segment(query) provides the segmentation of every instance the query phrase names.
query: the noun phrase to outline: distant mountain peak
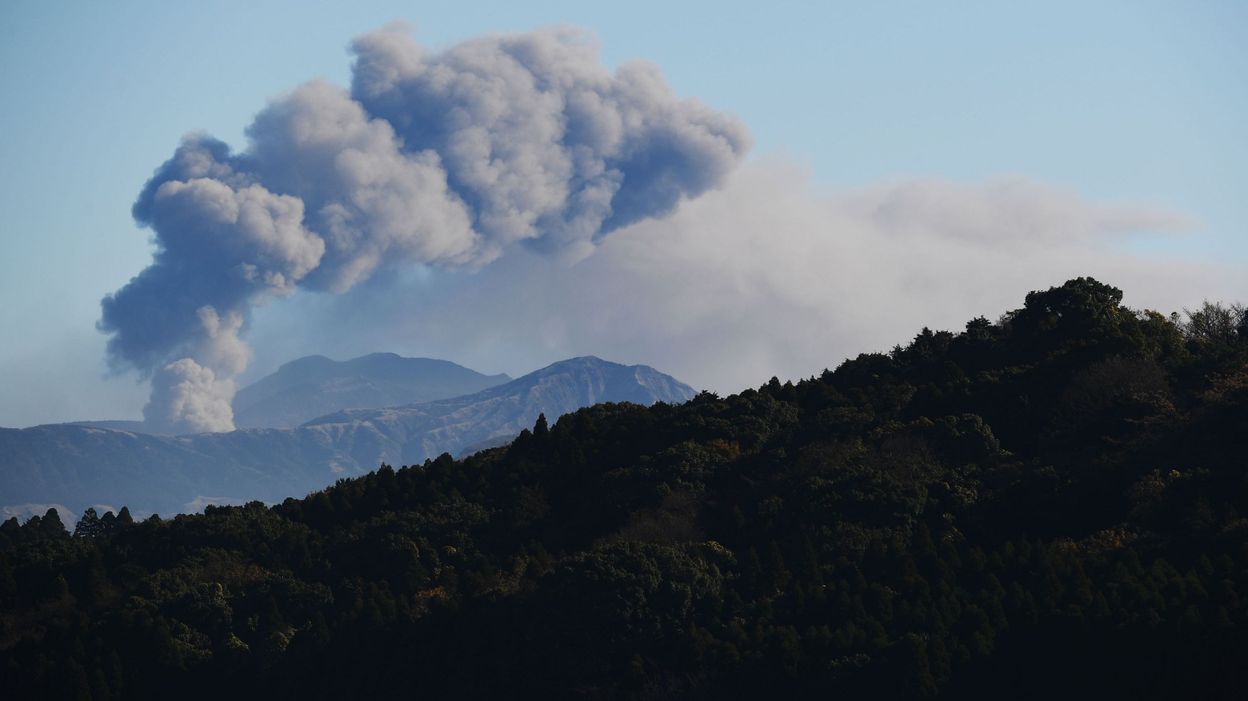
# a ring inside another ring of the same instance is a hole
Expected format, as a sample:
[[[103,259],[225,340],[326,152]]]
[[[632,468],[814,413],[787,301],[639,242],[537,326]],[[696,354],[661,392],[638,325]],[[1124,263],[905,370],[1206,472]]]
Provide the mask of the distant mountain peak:
[[[446,360],[404,357],[392,352],[377,352],[339,362],[320,355],[305,356],[284,364],[275,372],[240,390],[234,398],[235,423],[241,428],[290,428],[327,413],[349,408],[375,408],[431,401],[473,393],[510,380],[506,374],[486,375]]]
[[[556,362],[511,381],[469,395],[424,403],[378,409],[356,409],[340,411],[310,421],[301,428],[319,432],[339,445],[352,446],[351,461],[363,467],[381,461],[397,464],[416,463],[444,452],[460,455],[485,447],[506,443],[523,429],[531,427],[541,414],[554,424],[562,415],[601,402],[626,402],[647,405],[659,402],[681,403],[695,396],[693,388],[648,366],[628,366],[592,356],[582,356]]]
[[[594,368],[620,370],[622,369],[633,370],[639,369],[657,373],[658,371],[649,366],[640,364],[628,365],[604,359],[595,355],[583,355],[554,362],[530,374],[534,375],[551,372],[558,372],[575,368]]]
[[[308,355],[283,363],[279,368],[278,372],[289,369],[295,369],[308,366],[322,365],[326,365],[338,362],[322,355]]]

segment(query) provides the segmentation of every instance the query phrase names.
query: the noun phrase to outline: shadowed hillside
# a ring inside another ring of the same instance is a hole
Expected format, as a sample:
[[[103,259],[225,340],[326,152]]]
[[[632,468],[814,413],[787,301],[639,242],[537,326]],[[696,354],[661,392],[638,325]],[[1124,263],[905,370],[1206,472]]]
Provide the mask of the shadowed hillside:
[[[705,392],[684,405],[602,404],[534,425],[511,444],[457,461],[446,455],[398,469],[388,467],[271,508],[256,503],[161,521],[87,513],[71,538],[55,514],[0,527],[0,685],[21,697],[213,697],[236,692],[297,697],[801,698],[1050,698],[1064,694],[1118,698],[1242,698],[1248,685],[1248,335],[1243,309],[1209,305],[1183,319],[1123,308],[1120,291],[1087,278],[1037,293],[996,322],[974,318],[960,333],[922,331],[906,347],[858,357],[797,385],[776,381],[723,399]]]

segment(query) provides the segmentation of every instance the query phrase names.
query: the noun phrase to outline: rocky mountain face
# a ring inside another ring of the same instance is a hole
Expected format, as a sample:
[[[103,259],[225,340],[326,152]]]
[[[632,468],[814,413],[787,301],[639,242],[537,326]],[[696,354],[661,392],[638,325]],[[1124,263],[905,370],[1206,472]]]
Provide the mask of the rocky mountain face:
[[[376,353],[344,361],[335,361],[323,356],[308,356],[287,363],[275,372],[240,390],[233,401],[235,423],[238,428],[292,428],[317,417],[346,408],[377,408],[432,401],[465,395],[507,382],[511,378],[504,374],[485,375],[448,361],[425,358],[407,358],[391,353]]]
[[[550,421],[575,409],[604,401],[627,402],[648,405],[658,402],[678,403],[693,398],[692,388],[647,366],[626,366],[591,357],[582,357],[559,362],[518,379],[471,395],[421,404],[383,409],[356,409],[339,412],[306,423],[301,430],[323,432],[336,445],[346,447],[351,463],[371,469],[379,460],[395,464],[411,464],[447,452],[457,456],[470,449],[513,437],[544,413]]]
[[[194,511],[209,503],[235,503],[252,500],[276,501],[322,488],[338,478],[362,474],[385,462],[396,465],[419,463],[445,452],[460,456],[486,446],[505,443],[544,413],[552,423],[561,415],[599,402],[680,403],[694,396],[692,388],[647,366],[625,366],[589,356],[557,363],[517,379],[464,396],[382,409],[352,409],[333,413],[293,428],[244,429],[228,433],[160,436],[79,424],[60,424],[21,429],[0,429],[0,510],[21,514],[29,504],[63,504],[74,518],[89,505],[129,506],[134,513]]]

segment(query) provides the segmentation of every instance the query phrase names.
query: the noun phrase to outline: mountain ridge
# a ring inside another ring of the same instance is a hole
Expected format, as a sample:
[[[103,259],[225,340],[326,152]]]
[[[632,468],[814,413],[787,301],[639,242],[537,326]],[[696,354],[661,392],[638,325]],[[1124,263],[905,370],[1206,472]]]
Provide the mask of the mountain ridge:
[[[338,362],[320,354],[305,356],[283,364],[274,372],[239,390],[232,403],[237,428],[292,428],[312,419],[344,408],[377,408],[432,401],[470,394],[512,380],[507,374],[486,375],[447,360],[419,357],[406,357],[393,353],[377,352]]]
[[[460,397],[385,409],[356,409],[335,413],[294,428],[241,429],[232,432],[161,436],[75,424],[48,425],[23,429],[0,429],[0,451],[8,463],[0,474],[0,491],[7,499],[0,509],[17,510],[25,504],[61,503],[78,510],[92,504],[127,503],[136,513],[185,511],[206,498],[220,504],[256,500],[274,501],[320,488],[341,477],[365,473],[383,462],[417,463],[445,452],[458,455],[473,445],[503,443],[544,414],[552,421],[570,411],[603,401],[646,403],[683,401],[693,396],[693,389],[647,366],[627,366],[589,357],[558,362],[505,384]],[[627,377],[643,377],[652,387],[630,386]]]

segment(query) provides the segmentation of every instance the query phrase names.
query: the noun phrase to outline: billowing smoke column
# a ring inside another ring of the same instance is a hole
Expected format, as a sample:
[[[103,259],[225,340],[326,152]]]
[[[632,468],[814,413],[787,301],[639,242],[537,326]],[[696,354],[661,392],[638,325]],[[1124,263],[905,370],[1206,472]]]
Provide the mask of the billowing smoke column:
[[[102,303],[101,330],[107,333],[110,362],[152,374],[152,398],[144,410],[146,420],[159,429],[176,432],[231,430],[234,380],[249,362],[250,350],[240,338],[253,306],[301,287],[334,292],[345,291],[386,265],[482,266],[520,244],[575,260],[589,254],[600,237],[630,223],[667,214],[681,201],[719,185],[749,147],[744,125],[695,101],[675,98],[653,65],[633,62],[611,72],[598,61],[596,46],[581,33],[562,29],[476,39],[430,55],[403,33],[386,29],[357,39],[351,91],[311,81],[267,106],[248,128],[249,148],[238,154],[208,135],[190,134],[144,188],[132,210],[137,221],[154,230],[157,248],[152,264]]]

